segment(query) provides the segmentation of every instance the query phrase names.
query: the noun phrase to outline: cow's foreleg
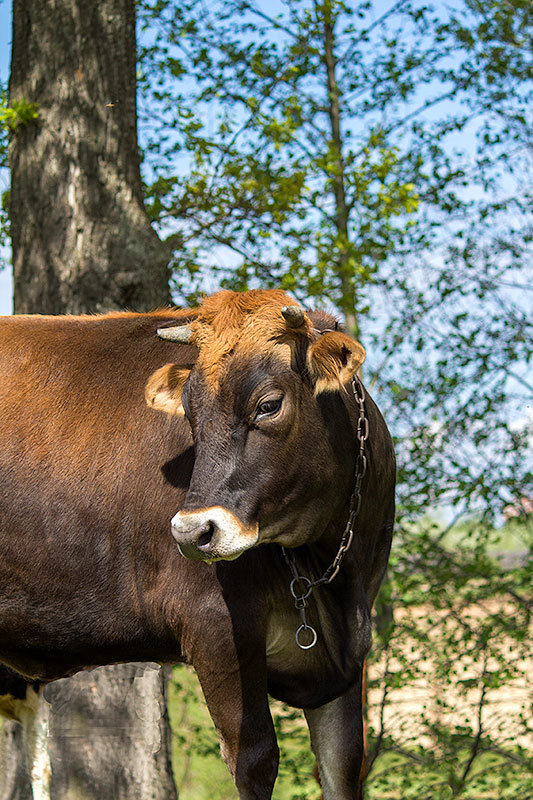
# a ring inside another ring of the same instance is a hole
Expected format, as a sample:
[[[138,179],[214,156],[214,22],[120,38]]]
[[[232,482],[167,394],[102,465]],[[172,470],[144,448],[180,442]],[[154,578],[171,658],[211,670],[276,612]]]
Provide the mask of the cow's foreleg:
[[[232,775],[238,791],[239,800],[270,800],[277,773],[279,756],[276,738],[267,699],[266,684],[266,664],[247,657],[245,662],[231,667],[232,656],[227,652],[217,660],[218,668],[214,668],[213,662],[195,666],[209,710],[219,736],[222,755]]]
[[[317,759],[324,800],[358,800],[362,797],[359,786],[359,781],[364,749],[361,692],[361,682],[359,681],[346,694],[319,708],[305,711],[310,732],[313,751]]]

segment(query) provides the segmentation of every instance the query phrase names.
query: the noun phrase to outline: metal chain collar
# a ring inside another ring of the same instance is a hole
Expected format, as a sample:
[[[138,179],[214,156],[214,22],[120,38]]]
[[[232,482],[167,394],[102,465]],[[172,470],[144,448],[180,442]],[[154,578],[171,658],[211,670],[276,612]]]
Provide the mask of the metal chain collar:
[[[353,540],[355,520],[359,512],[361,504],[361,485],[367,469],[367,461],[365,453],[365,443],[369,433],[369,425],[364,406],[365,394],[363,385],[355,375],[352,379],[352,386],[355,398],[358,405],[358,417],[356,431],[357,441],[359,445],[359,451],[356,457],[355,468],[354,489],[350,500],[349,515],[336,556],[320,578],[313,580],[299,573],[293,553],[282,546],[283,555],[293,575],[290,585],[290,590],[295,602],[295,607],[300,613],[302,622],[295,634],[296,643],[303,650],[311,649],[316,644],[318,637],[316,630],[307,622],[306,613],[309,598],[315,588],[321,585],[331,583],[338,573],[343,559]]]

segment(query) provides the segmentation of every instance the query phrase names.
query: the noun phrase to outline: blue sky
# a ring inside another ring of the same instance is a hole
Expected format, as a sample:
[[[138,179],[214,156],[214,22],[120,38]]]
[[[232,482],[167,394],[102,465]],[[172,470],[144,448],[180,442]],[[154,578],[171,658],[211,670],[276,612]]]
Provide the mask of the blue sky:
[[[11,45],[11,16],[12,0],[0,0],[0,80],[5,86],[9,76]],[[0,271],[0,315],[12,313],[12,279],[10,265],[10,250],[6,249],[2,254],[6,268]],[[8,188],[8,175],[0,173],[0,193]],[[233,256],[224,250],[221,255],[227,263],[229,258]],[[213,290],[217,287],[213,286]]]

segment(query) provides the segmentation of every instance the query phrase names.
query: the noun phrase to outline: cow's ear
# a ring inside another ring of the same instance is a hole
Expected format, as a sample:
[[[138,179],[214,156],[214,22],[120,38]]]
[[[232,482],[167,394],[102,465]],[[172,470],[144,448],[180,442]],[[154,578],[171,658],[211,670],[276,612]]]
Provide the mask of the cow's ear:
[[[190,373],[189,369],[181,368],[174,364],[167,364],[154,372],[149,379],[145,388],[145,396],[148,406],[167,413],[180,416],[184,416],[184,411],[182,403],[182,391],[185,383]]]
[[[342,332],[333,331],[325,333],[310,345],[307,358],[310,375],[315,384],[315,394],[330,391],[338,391],[343,388],[344,384],[351,379],[364,361],[366,353],[362,345]]]

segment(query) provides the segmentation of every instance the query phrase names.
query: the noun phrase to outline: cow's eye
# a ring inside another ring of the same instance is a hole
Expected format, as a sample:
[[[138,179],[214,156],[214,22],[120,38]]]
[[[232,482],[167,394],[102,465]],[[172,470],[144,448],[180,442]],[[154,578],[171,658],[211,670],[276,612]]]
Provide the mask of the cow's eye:
[[[271,416],[275,414],[280,410],[282,403],[282,398],[276,398],[263,401],[258,404],[256,411],[256,419],[262,417],[267,416]]]

